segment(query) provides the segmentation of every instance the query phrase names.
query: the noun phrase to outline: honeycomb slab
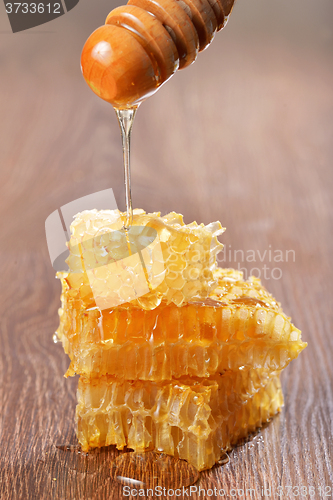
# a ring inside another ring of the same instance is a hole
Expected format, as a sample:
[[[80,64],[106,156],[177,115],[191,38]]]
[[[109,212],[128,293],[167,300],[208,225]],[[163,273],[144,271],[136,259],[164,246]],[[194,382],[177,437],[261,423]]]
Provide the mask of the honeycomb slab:
[[[209,299],[191,301],[181,307],[163,302],[153,310],[146,310],[131,304],[105,310],[94,308],[87,310],[78,290],[71,290],[66,279],[62,278],[63,292],[58,335],[71,362],[67,375],[110,375],[131,380],[168,380],[186,375],[205,377],[227,370],[243,367],[264,368],[272,371],[281,370],[304,349],[306,344],[301,341],[301,332],[293,326],[273,297],[262,287],[259,280],[244,281],[238,271],[217,269],[212,273],[216,286]]]
[[[167,304],[172,303],[179,306],[194,298],[206,298],[215,285],[212,272],[216,267],[216,255],[223,247],[216,238],[225,231],[218,221],[205,226],[195,223],[185,225],[181,215],[174,213],[161,217],[159,213],[147,214],[143,211],[134,210],[132,226],[128,232],[123,230],[126,215],[116,210],[101,211],[93,210],[79,213],[71,225],[71,237],[68,245],[70,253],[68,260],[69,272],[66,279],[71,289],[78,291],[87,308],[97,306],[102,310],[129,302],[144,309],[153,309],[164,300]]]
[[[153,450],[185,459],[199,470],[210,468],[218,461],[224,451],[230,449],[240,439],[245,437],[266,422],[280,410],[283,404],[283,398],[278,374],[259,373],[251,370],[246,372],[230,372],[207,379],[183,379],[157,383],[138,381],[132,382],[128,381],[120,382],[112,377],[93,379],[80,378],[78,390],[78,403],[76,411],[77,431],[78,438],[83,450],[101,446],[116,445],[119,450],[126,446],[137,452]]]

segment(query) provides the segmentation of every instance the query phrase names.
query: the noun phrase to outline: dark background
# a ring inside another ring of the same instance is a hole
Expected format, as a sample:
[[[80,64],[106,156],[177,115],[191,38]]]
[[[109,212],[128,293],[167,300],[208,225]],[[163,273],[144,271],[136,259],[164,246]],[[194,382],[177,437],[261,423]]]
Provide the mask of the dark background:
[[[200,486],[219,485],[230,492],[232,488],[255,487],[259,499],[263,485],[272,489],[271,498],[276,498],[277,486],[315,487],[316,498],[322,498],[318,488],[332,485],[333,416],[332,325],[333,61],[333,4],[331,0],[239,0],[227,26],[191,67],[178,73],[139,109],[133,129],[132,184],[134,205],[147,211],[182,212],[186,223],[220,220],[227,230],[221,239],[232,256],[221,264],[252,269],[263,278],[263,266],[281,269],[282,279],[274,279],[269,272],[264,284],[281,302],[310,345],[282,376],[286,408],[255,440],[232,452],[229,464],[203,473]],[[118,486],[97,474],[86,474],[70,468],[66,455],[55,447],[60,443],[74,443],[75,380],[62,379],[69,363],[60,346],[51,341],[57,322],[60,288],[49,261],[44,232],[45,217],[60,206],[87,193],[113,187],[119,208],[124,209],[122,154],[119,130],[112,108],[92,93],[80,75],[79,58],[84,41],[118,3],[102,0],[81,0],[73,10],[55,21],[25,32],[12,34],[4,5],[0,3],[0,157],[1,215],[0,222],[1,330],[0,373],[1,499],[51,498],[60,499],[121,498]],[[264,261],[243,262],[234,257],[233,250],[264,252],[269,250],[294,251],[295,259],[278,263],[270,262],[267,251]]]

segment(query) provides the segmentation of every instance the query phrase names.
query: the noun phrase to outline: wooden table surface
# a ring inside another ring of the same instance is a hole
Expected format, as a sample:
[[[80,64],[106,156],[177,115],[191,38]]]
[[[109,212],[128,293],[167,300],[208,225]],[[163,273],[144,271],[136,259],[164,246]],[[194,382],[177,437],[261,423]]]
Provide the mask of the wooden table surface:
[[[332,329],[333,101],[333,9],[331,0],[318,0],[315,11],[311,0],[239,1],[227,27],[189,69],[178,74],[139,109],[133,132],[133,204],[148,211],[180,211],[187,223],[220,220],[227,230],[221,239],[226,249],[220,265],[241,268],[261,276],[266,287],[276,296],[308,342],[308,347],[285,371],[282,376],[285,404],[283,412],[252,440],[230,453],[230,462],[201,474],[197,487],[225,489],[226,498],[278,498],[278,485],[284,489],[283,498],[295,498],[299,486],[304,498],[330,498],[333,493],[333,341]],[[97,3],[84,0],[66,16],[40,28],[12,35],[1,4],[0,45],[0,170],[1,174],[0,263],[1,288],[0,411],[0,500],[25,499],[123,499],[121,487],[98,468],[87,473],[70,463],[73,458],[55,446],[76,443],[74,420],[76,380],[63,378],[69,362],[60,345],[51,339],[58,323],[60,286],[49,261],[43,225],[47,216],[61,205],[89,193],[112,186],[120,209],[125,207],[120,136],[113,109],[90,92],[79,72],[79,54],[85,39],[115,4],[102,0]],[[104,453],[105,465],[117,453],[112,447]],[[250,250],[255,262],[246,262]],[[241,490],[254,488],[255,492],[243,494]],[[281,262],[273,261],[278,254]]]

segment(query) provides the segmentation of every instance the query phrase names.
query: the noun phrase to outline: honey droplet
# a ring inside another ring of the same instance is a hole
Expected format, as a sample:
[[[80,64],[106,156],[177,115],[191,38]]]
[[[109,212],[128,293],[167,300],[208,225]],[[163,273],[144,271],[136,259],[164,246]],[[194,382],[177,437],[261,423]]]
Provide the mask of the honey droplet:
[[[224,465],[226,465],[230,460],[230,459],[227,453],[225,453],[225,455],[224,453],[218,461],[217,464],[221,466]]]
[[[121,455],[111,463],[111,479],[124,485],[128,485],[142,489],[153,489],[158,486],[168,489],[176,489],[192,485],[199,479],[199,473],[197,469],[185,461],[160,453],[150,452],[136,453],[126,453]]]
[[[54,343],[56,344],[60,342],[60,340],[58,336],[57,332],[54,333],[52,338]]]

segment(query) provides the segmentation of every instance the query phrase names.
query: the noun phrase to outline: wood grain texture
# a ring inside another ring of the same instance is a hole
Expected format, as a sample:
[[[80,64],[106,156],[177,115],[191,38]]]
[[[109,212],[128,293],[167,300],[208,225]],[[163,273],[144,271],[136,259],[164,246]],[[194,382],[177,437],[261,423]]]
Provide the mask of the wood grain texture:
[[[230,453],[230,463],[202,473],[196,486],[223,489],[230,498],[277,498],[277,486],[285,488],[283,498],[296,498],[285,487],[314,487],[315,495],[300,498],[325,498],[318,488],[333,487],[333,415],[332,256],[333,128],[332,5],[329,0],[321,0],[313,20],[313,2],[284,0],[274,5],[256,0],[238,3],[228,26],[190,68],[178,74],[139,109],[133,131],[133,204],[148,211],[182,212],[186,222],[220,220],[227,230],[222,239],[226,253],[220,264],[264,273],[264,265],[269,268],[263,281],[303,333],[309,347],[286,370],[282,376],[285,399],[285,410],[252,440]],[[87,36],[114,6],[103,0],[98,7],[84,0],[69,14],[38,31],[12,35],[2,18],[0,32],[0,176],[1,193],[0,244],[1,307],[0,392],[0,500],[39,499],[74,500],[123,498],[121,486],[109,480],[108,462],[119,453],[111,447],[95,457],[86,472],[72,455],[56,448],[60,444],[75,444],[74,419],[76,380],[62,378],[69,364],[60,345],[53,344],[52,335],[57,326],[60,288],[48,258],[43,222],[52,211],[70,200],[112,186],[120,209],[124,207],[122,155],[118,126],[112,109],[90,92],[79,72],[79,54]],[[271,262],[269,251],[281,250],[283,262]],[[272,274],[272,268],[280,268],[282,276],[276,280]],[[245,261],[250,249],[255,252],[255,262]],[[262,487],[271,488],[271,495],[262,495]],[[242,496],[236,489],[255,489]]]

